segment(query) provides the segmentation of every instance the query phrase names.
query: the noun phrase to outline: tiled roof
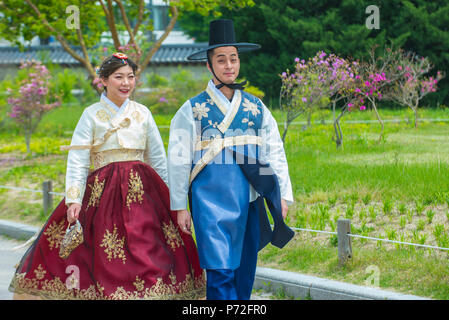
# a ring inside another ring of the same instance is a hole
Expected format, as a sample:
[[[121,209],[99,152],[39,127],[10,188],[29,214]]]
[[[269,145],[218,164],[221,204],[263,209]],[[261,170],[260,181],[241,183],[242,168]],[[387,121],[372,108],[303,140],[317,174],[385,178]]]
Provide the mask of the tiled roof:
[[[60,46],[35,46],[27,48],[22,52],[16,47],[0,47],[0,65],[10,65],[19,64],[23,61],[32,59],[41,60],[42,54],[46,55],[48,54],[53,64],[71,64],[76,65],[81,64],[69,54]],[[152,58],[150,64],[183,63],[197,63],[186,59],[190,54],[202,48],[207,47],[207,43],[200,43],[196,44],[172,44],[162,45]],[[79,55],[83,55],[80,48],[74,47],[74,49]]]

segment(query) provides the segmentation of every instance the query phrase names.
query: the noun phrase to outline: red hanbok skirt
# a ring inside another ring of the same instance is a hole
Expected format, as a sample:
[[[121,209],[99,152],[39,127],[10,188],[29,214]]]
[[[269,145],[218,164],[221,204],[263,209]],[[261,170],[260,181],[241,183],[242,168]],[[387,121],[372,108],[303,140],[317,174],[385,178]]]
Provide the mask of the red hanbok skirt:
[[[157,173],[148,165],[139,161],[113,162],[90,173],[87,180],[86,189],[79,218],[84,234],[84,242],[75,249],[67,259],[59,258],[59,246],[68,225],[66,215],[67,209],[63,199],[49,218],[35,241],[22,258],[10,285],[10,291],[34,295],[49,299],[196,299],[205,297],[205,275],[199,264],[198,253],[192,237],[182,232],[177,225],[176,213],[169,210],[169,190]]]

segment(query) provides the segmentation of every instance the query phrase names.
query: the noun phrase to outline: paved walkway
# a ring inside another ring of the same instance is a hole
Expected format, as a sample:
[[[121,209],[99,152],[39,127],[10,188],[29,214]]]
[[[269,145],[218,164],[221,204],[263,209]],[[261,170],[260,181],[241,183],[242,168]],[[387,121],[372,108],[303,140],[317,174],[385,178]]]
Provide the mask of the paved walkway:
[[[12,252],[12,248],[13,248],[22,243],[22,242],[16,240],[8,239],[4,237],[0,237],[0,296],[0,300],[11,300],[13,296],[13,293],[9,292],[8,289],[11,280],[15,270],[14,266],[18,263],[25,252],[27,248],[23,248]]]
[[[256,273],[256,278],[254,286],[256,292],[251,298],[256,300],[272,298],[272,294],[260,292],[261,290],[268,291],[287,298],[321,300],[421,300],[426,298],[357,285],[290,272],[268,268],[262,268],[258,267]],[[0,256],[2,257],[0,261],[0,299],[9,299],[13,296],[7,292],[7,288],[11,279],[14,270],[13,266],[17,263],[26,250],[26,247],[17,251],[11,251],[11,248],[18,244],[17,240],[8,240],[0,237]],[[39,228],[3,220],[0,220],[0,235],[5,235],[17,239],[27,239],[39,231]]]

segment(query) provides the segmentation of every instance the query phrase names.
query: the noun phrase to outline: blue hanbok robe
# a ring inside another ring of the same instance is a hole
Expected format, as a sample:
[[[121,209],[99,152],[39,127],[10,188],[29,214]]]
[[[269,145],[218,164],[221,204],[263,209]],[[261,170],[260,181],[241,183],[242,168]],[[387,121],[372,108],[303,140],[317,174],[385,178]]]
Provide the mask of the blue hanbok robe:
[[[236,90],[234,99],[238,99],[231,112],[226,114],[212,90],[208,89],[190,100],[194,116],[198,140],[195,145],[195,149],[190,179],[189,199],[195,231],[201,267],[207,269],[237,269],[240,265],[246,228],[255,228],[259,231],[258,248],[262,248],[269,242],[282,248],[294,235],[293,231],[286,226],[281,215],[279,183],[269,164],[261,163],[259,156],[259,149],[262,144],[261,129],[263,113],[262,103],[259,99],[244,91]],[[250,184],[261,195],[254,203],[250,203],[249,192]],[[265,208],[264,201],[265,198],[275,223],[274,230],[271,229]],[[249,215],[251,223],[247,224]]]

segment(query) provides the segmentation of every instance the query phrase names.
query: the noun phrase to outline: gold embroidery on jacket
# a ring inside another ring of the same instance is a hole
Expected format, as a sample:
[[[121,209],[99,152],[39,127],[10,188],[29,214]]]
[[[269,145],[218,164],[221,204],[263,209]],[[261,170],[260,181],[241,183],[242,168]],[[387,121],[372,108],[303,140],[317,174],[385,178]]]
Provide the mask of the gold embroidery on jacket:
[[[143,199],[142,197],[144,193],[143,189],[143,185],[140,177],[138,173],[134,173],[132,169],[131,169],[129,181],[128,186],[128,192],[126,200],[126,204],[127,204],[129,211],[130,209],[130,205],[131,203],[139,201],[140,205],[142,203]]]
[[[92,189],[91,194],[86,210],[91,206],[97,206],[98,208],[100,198],[102,194],[104,187],[105,181],[99,182],[99,179],[97,174],[95,177],[94,185],[90,184],[87,185]]]
[[[206,106],[206,102],[202,103],[195,103],[195,107],[192,108],[193,114],[196,119],[200,120],[204,117],[206,118],[208,117],[208,113],[210,110],[211,109]]]
[[[50,224],[44,233],[43,233],[46,237],[49,243],[49,246],[51,250],[55,248],[59,248],[61,242],[65,234],[65,221],[63,218],[59,223],[59,224],[55,221],[53,221],[51,225]]]
[[[133,112],[132,115],[133,119],[137,121],[139,123],[141,123],[143,120],[143,118],[141,114],[137,111],[137,110]]]
[[[257,117],[261,112],[256,104],[250,101],[246,98],[244,98],[244,102],[242,104],[243,108],[244,107],[243,111],[246,112],[251,112],[254,117]]]
[[[107,122],[110,121],[111,117],[110,116],[104,109],[101,109],[97,111],[96,115],[97,119],[103,122]]]
[[[107,165],[113,162],[128,161],[144,161],[144,150],[136,149],[112,149],[114,150],[109,150],[97,152],[93,153],[92,158],[93,166],[95,170],[102,167]]]
[[[105,233],[100,247],[105,247],[104,252],[107,254],[107,258],[110,262],[113,258],[116,259],[122,259],[123,264],[125,264],[126,260],[124,249],[123,249],[125,241],[124,235],[120,240],[118,237],[116,224],[114,227],[112,234],[108,229]]]
[[[67,194],[67,198],[70,199],[78,199],[80,195],[80,189],[76,186],[72,186],[68,189]]]
[[[167,224],[163,222],[162,227],[167,244],[170,245],[170,246],[173,251],[181,245],[185,245],[184,244],[180,235],[178,231],[171,220],[169,220],[171,221]]]

